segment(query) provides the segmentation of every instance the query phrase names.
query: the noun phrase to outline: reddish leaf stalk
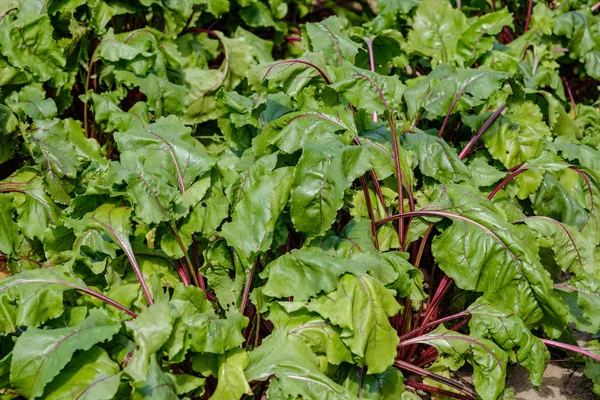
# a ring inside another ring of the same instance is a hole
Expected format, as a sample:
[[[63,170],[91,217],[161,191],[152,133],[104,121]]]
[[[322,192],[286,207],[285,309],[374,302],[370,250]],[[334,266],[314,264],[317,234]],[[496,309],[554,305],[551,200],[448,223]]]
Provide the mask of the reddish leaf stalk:
[[[368,50],[369,58],[369,63],[371,72],[375,72],[375,68],[373,52],[373,42],[371,38],[367,38],[365,39],[366,41]],[[378,118],[376,113],[375,110],[372,114],[372,118],[373,122],[377,122]]]
[[[176,261],[176,271],[180,278],[180,279],[185,286],[190,286],[190,279],[185,266],[183,265],[181,261]]]
[[[599,8],[600,10],[600,2],[599,2],[595,4],[591,7],[591,11],[594,12],[598,10]]]
[[[523,168],[516,171],[511,174],[506,178],[489,194],[488,199],[492,200],[495,195],[508,183],[513,179],[519,175],[527,171],[528,170],[527,168]]]
[[[570,87],[565,77],[562,77],[562,80],[565,86],[568,95],[570,100],[573,113],[573,118],[577,118],[576,104]]]
[[[396,360],[394,364],[397,368],[409,371],[419,375],[430,379],[435,380],[446,385],[454,388],[460,391],[466,395],[470,399],[477,399],[477,394],[473,390],[466,386],[458,382],[448,378],[439,375],[416,366],[404,361]]]
[[[243,315],[246,307],[247,305],[249,293],[251,285],[256,268],[259,263],[259,257],[257,257],[256,260],[253,265],[248,276],[247,277],[242,297],[240,308],[240,313]]]
[[[526,18],[525,26],[524,28],[524,32],[527,32],[529,28],[532,10],[533,4],[533,0],[529,0],[528,5],[527,13]]]
[[[468,312],[462,312],[456,314],[439,319],[426,324],[419,327],[407,333],[400,337],[401,342],[402,341],[412,336],[419,334],[425,330],[429,328],[434,327],[443,323],[456,319],[469,316]],[[401,347],[400,345],[397,347]]]
[[[468,396],[446,390],[415,381],[411,380],[407,380],[403,383],[407,386],[412,387],[416,389],[426,391],[432,393],[439,394],[450,397],[462,400],[471,400],[472,398]]]
[[[547,339],[539,338],[543,343],[549,346],[560,348],[566,350],[577,353],[582,355],[593,359],[596,361],[600,362],[600,357],[592,352],[584,348],[577,346],[572,345]]]
[[[482,126],[476,134],[467,144],[462,150],[459,154],[459,157],[462,161],[472,149],[477,142],[483,134],[500,115],[506,108],[506,104],[504,104],[496,110],[488,119]]]

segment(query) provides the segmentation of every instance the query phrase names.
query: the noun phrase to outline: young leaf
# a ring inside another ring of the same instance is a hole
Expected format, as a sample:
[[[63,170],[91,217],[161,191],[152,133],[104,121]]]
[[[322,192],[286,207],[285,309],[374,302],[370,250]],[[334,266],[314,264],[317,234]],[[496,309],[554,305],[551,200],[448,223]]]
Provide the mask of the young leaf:
[[[512,168],[533,158],[541,155],[542,142],[544,138],[550,137],[550,131],[543,119],[541,112],[538,106],[531,102],[525,102],[510,106],[508,111],[497,119],[483,135],[483,140],[491,155],[496,159],[503,163],[506,168]]]

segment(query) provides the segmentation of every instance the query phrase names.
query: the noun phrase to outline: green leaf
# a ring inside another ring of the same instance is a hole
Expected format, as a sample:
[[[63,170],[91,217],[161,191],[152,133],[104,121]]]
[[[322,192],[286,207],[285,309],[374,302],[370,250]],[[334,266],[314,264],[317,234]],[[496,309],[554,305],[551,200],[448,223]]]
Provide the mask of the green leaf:
[[[356,129],[353,119],[347,110],[337,109],[327,109],[319,111],[303,111],[287,114],[265,126],[260,134],[253,139],[252,143],[255,154],[262,155],[269,146],[274,146],[286,153],[292,153],[306,146],[340,141],[344,144],[349,145],[356,134]]]
[[[397,399],[399,395],[404,396],[405,392],[404,378],[401,372],[396,367],[390,367],[382,373],[370,375],[365,373],[364,369],[353,366],[349,366],[342,371],[345,376],[342,384],[352,393],[361,394],[361,398],[377,400],[390,400]]]
[[[248,381],[265,381],[274,375],[282,396],[312,400],[344,400],[356,398],[343,387],[333,381],[321,371],[318,357],[314,354],[303,339],[295,335],[288,335],[285,331],[277,330],[267,337],[260,346],[249,353],[249,365],[244,371]]]
[[[67,82],[68,74],[64,71],[66,60],[63,50],[53,38],[54,29],[47,14],[28,13],[11,21],[10,18],[3,18],[0,31],[0,45],[2,52],[15,67],[29,70],[43,82],[52,80],[55,87],[59,87]]]
[[[474,384],[478,395],[485,400],[494,400],[501,397],[505,385],[507,356],[503,350],[490,340],[484,339],[477,339],[452,331],[440,326],[433,332],[404,342],[405,344],[412,343],[422,343],[434,346],[442,357],[441,364],[456,372],[467,360],[473,367]]]
[[[68,290],[74,290],[87,291],[91,290],[79,279],[75,277],[67,265],[60,265],[52,267],[27,271],[5,278],[0,281],[0,329],[4,334],[14,332],[19,327],[23,326],[36,327],[51,319],[59,317],[64,312],[63,293]]]
[[[448,113],[469,110],[482,104],[489,98],[502,88],[502,82],[509,76],[504,73],[483,68],[474,69],[468,68],[456,68],[447,64],[439,64],[431,73],[426,76],[414,79],[408,82],[404,97],[407,106],[408,116],[415,119],[422,109],[427,110],[426,118],[431,119],[444,116]]]
[[[0,199],[0,252],[1,252],[10,256],[15,253],[20,243],[20,235],[18,226],[14,220],[11,195],[1,194]]]
[[[469,169],[459,158],[456,150],[452,148],[442,139],[423,133],[415,133],[402,135],[403,141],[402,145],[405,149],[413,152],[416,157],[419,161],[419,167],[422,173],[437,180],[441,183],[450,183],[462,181],[470,181],[471,173]]]
[[[252,391],[245,377],[244,370],[248,365],[249,360],[246,351],[242,349],[233,349],[224,354],[218,356],[218,364],[217,387],[210,399],[239,400],[245,394],[252,394]]]
[[[326,147],[313,145],[306,146],[294,171],[294,180],[291,192],[291,207],[290,211],[293,224],[297,231],[306,234],[310,237],[320,235],[330,228],[335,219],[337,211],[343,206],[343,198],[345,190],[349,188],[353,181],[370,169],[372,153],[361,147],[353,146],[332,145]]]
[[[80,122],[71,119],[36,120],[24,135],[25,143],[32,155],[45,172],[44,180],[46,185],[46,189],[55,201],[67,205],[71,199],[71,193],[74,189],[73,179],[77,178],[79,172],[91,162],[104,163],[99,154],[99,147],[96,141],[85,137]]]
[[[308,312],[302,308],[296,311],[287,312],[284,308],[284,304],[272,303],[270,305],[268,318],[277,330],[284,330],[290,335],[295,335],[304,339],[316,354],[325,354],[328,362],[335,365],[339,365],[343,362],[353,363],[352,355],[350,351],[343,342],[340,337],[341,329],[333,325],[321,317],[317,314]]]
[[[145,380],[151,367],[151,362],[156,352],[158,352],[170,336],[172,327],[170,314],[168,305],[163,303],[159,304],[158,303],[151,306],[139,315],[131,324],[136,345],[136,349],[125,370],[127,374],[137,382]]]
[[[78,350],[87,350],[97,343],[101,343],[113,337],[120,329],[120,325],[104,311],[99,309],[92,309],[88,318],[79,324],[73,327],[49,330],[35,328],[31,327],[19,337],[13,351],[11,366],[11,384],[22,395],[29,398],[35,398],[42,395],[45,387],[69,362],[74,353]]]
[[[223,236],[229,244],[243,253],[248,259],[252,259],[259,251],[267,251],[271,246],[275,229],[276,222],[288,201],[289,194],[292,183],[292,168],[279,168],[271,173],[262,176],[242,194],[242,199],[236,204],[232,218],[232,222],[225,224],[222,229]]]
[[[413,18],[412,28],[408,35],[408,45],[412,52],[431,57],[431,61],[432,65],[450,62],[454,57],[456,53],[456,48],[462,34],[468,28],[466,16],[459,10],[454,9],[448,1],[442,0],[425,0],[418,8]]]
[[[151,355],[148,372],[143,382],[136,382],[134,391],[131,395],[132,400],[178,400],[177,391],[177,386],[175,378],[170,374],[163,371],[157,359],[156,355]]]
[[[157,180],[161,180],[171,186],[179,189],[183,195],[199,175],[211,169],[215,161],[198,147],[196,142],[191,135],[191,129],[187,127],[175,116],[159,119],[157,123],[152,124],[144,131],[137,130],[115,134],[115,139],[121,153],[120,161],[124,168],[148,175],[154,176]]]
[[[346,273],[351,273],[358,276],[368,272],[376,276],[388,276],[387,283],[393,283],[400,274],[385,260],[366,253],[360,253],[351,258],[336,257],[315,249],[302,249],[291,251],[268,264],[260,274],[263,279],[268,279],[263,288],[263,293],[269,296],[282,298],[293,296],[296,301],[304,301],[321,293],[329,293],[336,289],[340,276]]]
[[[306,86],[314,80],[321,82],[329,79],[326,73],[326,63],[323,54],[308,53],[301,59],[281,60],[270,63],[261,63],[251,69],[248,75],[248,82],[254,90],[258,91],[264,86],[270,91],[276,92],[281,91],[292,97],[297,97]]]
[[[540,155],[544,138],[547,138],[551,136],[549,128],[543,120],[543,116],[538,106],[531,102],[524,102],[509,107],[508,111],[497,119],[486,131],[483,136],[483,140],[488,150],[494,159],[499,160],[507,168],[512,168],[531,159]]]
[[[382,114],[387,109],[393,109],[400,101],[405,88],[401,81],[395,76],[384,76],[370,71],[357,68],[345,62],[341,67],[336,70],[336,82],[329,86],[342,95],[350,103],[369,112],[375,112]]]
[[[467,189],[456,185],[445,185],[437,194],[436,208],[429,205],[428,209],[439,208],[441,215],[451,219],[454,223],[433,240],[432,252],[441,269],[454,279],[460,288],[484,293],[484,298],[492,304],[497,304],[502,307],[508,307],[531,328],[542,325],[550,336],[560,335],[565,323],[567,310],[564,302],[553,290],[553,283],[548,272],[541,265],[537,252],[537,248],[532,246],[522,231],[505,221],[493,211],[491,204]]]
[[[379,281],[368,275],[357,276],[345,275],[340,281],[336,291],[314,300],[308,305],[309,309],[317,312],[321,315],[342,328],[341,338],[354,354],[360,357],[362,361],[367,367],[367,373],[372,374],[382,373],[394,362],[399,341],[398,335],[389,323],[388,318],[394,315],[401,309],[394,297],[394,292],[388,289]]]
[[[466,21],[467,27],[463,33],[457,45],[455,58],[458,63],[462,65],[471,65],[481,56],[492,49],[494,45],[494,39],[485,35],[496,35],[501,31],[504,26],[512,26],[513,18],[506,7],[500,11],[487,13],[481,16],[470,18]]]
[[[480,338],[489,339],[506,351],[511,361],[526,367],[530,374],[529,379],[535,387],[541,387],[543,373],[550,359],[550,354],[541,340],[533,335],[520,319],[513,314],[497,306],[490,305],[480,298],[466,310],[472,316],[469,322],[470,336]]]
[[[329,64],[338,65],[346,61],[353,63],[356,56],[362,46],[351,40],[347,32],[343,32],[348,22],[336,16],[332,16],[318,23],[308,23],[302,26],[302,38],[306,51],[317,53],[322,53],[325,59]]]
[[[105,350],[97,346],[94,346],[88,350],[78,352],[61,372],[45,389],[46,394],[45,399],[54,400],[68,398],[74,396],[83,400],[109,400],[113,399],[118,389],[121,380],[120,367],[109,356]]]

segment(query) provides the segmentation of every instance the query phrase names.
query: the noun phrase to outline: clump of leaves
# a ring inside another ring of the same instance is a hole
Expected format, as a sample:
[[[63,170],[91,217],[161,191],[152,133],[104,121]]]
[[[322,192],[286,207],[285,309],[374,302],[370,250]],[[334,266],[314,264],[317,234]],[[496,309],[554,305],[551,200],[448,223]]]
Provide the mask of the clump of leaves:
[[[311,5],[298,2],[105,2],[9,2],[0,13],[0,110],[0,266],[10,274],[0,281],[0,392],[2,398],[269,399],[408,399],[424,392],[461,399],[501,399],[515,396],[505,385],[507,370],[517,364],[527,369],[531,383],[540,388],[544,370],[553,357],[586,364],[584,373],[598,384],[600,353],[597,340],[579,348],[573,330],[599,334],[600,150],[596,57],[597,5],[573,0],[552,8],[540,3],[427,0],[398,2],[380,0],[375,17],[368,11],[329,5],[309,15]],[[472,386],[452,378],[468,364],[473,375]],[[307,19],[296,31],[288,7]]]

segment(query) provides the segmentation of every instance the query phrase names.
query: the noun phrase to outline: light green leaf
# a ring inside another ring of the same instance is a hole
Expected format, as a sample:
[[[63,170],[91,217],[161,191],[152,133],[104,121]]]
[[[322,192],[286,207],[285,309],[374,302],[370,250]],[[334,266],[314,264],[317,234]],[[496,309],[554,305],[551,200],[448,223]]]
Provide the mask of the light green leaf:
[[[531,102],[525,102],[510,106],[507,112],[499,117],[486,131],[483,136],[483,140],[492,157],[501,162],[507,168],[512,168],[531,159],[540,155],[542,149],[543,139],[551,136],[550,130],[543,120],[543,116],[538,106]]]
[[[532,334],[522,321],[509,311],[503,309],[496,305],[491,305],[481,298],[470,306],[467,311],[471,316],[469,323],[470,333],[472,337],[489,339],[506,351],[511,361],[526,367],[530,374],[529,379],[535,387],[541,387],[543,373],[550,359],[550,354],[541,340]]]
[[[11,21],[10,18],[4,18],[0,27],[0,45],[3,55],[7,57],[11,64],[20,69],[28,69],[43,82],[52,80],[55,87],[59,87],[67,81],[68,73],[64,71],[66,64],[66,59],[62,49],[53,37],[54,30],[48,15],[44,13],[39,14],[33,13],[28,13]]]
[[[367,373],[372,374],[382,373],[394,362],[396,355],[396,347],[399,342],[398,334],[390,325],[388,318],[394,315],[401,309],[394,297],[394,292],[388,289],[379,281],[368,275],[357,276],[345,275],[340,281],[336,291],[312,301],[307,308],[320,314],[342,328],[341,337],[343,342],[349,347],[351,351],[362,359],[362,363],[367,366]]]
[[[246,351],[242,349],[232,349],[225,354],[219,355],[218,360],[219,368],[218,366],[217,386],[211,398],[214,400],[239,400],[245,394],[252,394],[252,392],[245,375],[244,370],[248,365],[249,360]]]
[[[113,337],[120,329],[120,325],[103,310],[99,309],[92,309],[88,318],[79,324],[73,327],[49,330],[33,328],[31,327],[19,337],[13,351],[11,366],[11,384],[22,395],[29,398],[35,398],[41,396],[46,385],[67,365],[74,353],[78,350],[87,350],[97,343],[101,343]]]
[[[456,52],[456,48],[461,36],[468,26],[466,17],[460,10],[454,9],[448,1],[442,0],[425,0],[418,8],[413,18],[412,28],[408,35],[408,44],[412,52],[431,57],[431,61],[432,65],[449,62],[454,58]]]
[[[333,381],[321,371],[318,357],[314,354],[304,340],[295,335],[289,335],[284,331],[276,330],[264,340],[260,346],[249,353],[249,364],[245,371],[245,375],[248,381],[265,381],[274,375],[278,384],[279,389],[283,396],[294,398],[302,398],[308,400],[351,400],[356,398],[343,387]]]

